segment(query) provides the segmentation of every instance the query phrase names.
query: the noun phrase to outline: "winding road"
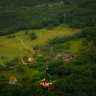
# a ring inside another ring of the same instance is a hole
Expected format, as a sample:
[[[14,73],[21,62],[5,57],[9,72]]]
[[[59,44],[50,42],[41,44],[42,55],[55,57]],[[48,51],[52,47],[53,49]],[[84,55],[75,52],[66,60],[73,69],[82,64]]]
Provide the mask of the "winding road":
[[[34,53],[34,50],[33,50],[26,46],[22,40],[21,38],[20,40],[20,38],[16,36],[17,39],[21,42],[24,47]]]

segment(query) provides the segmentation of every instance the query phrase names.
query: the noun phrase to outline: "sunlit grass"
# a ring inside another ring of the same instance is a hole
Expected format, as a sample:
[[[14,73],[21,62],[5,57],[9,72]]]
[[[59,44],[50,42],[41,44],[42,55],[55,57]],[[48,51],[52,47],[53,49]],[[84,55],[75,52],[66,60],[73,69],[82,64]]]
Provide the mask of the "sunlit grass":
[[[61,31],[60,29],[62,26],[61,24],[60,26],[58,26],[51,30],[47,30],[46,28],[34,30],[26,30],[28,31],[28,35],[25,35],[25,33],[26,29],[25,31],[21,31],[15,34],[17,36],[23,41],[25,45],[31,49],[34,49],[32,48],[36,45],[41,45],[45,44],[48,39],[51,39],[57,36],[61,37],[62,36],[66,36],[74,34],[77,32],[80,32],[80,29],[75,29],[69,28],[69,27],[65,25],[63,29],[62,27]],[[35,53],[31,52],[30,54],[27,50],[16,37],[14,38],[6,38],[9,36],[0,36],[0,57],[4,56],[2,57],[4,57],[3,59],[4,61],[9,60],[7,61],[14,59],[17,55],[18,57],[18,55],[22,57],[23,56],[27,54],[31,55]],[[33,32],[35,32],[37,36],[36,40],[30,40],[30,34]],[[58,31],[59,30],[60,30],[59,33]],[[58,34],[56,34],[57,32],[58,32]]]
[[[89,42],[87,46],[82,46],[82,42],[84,38],[81,39],[76,40],[72,40],[70,43],[72,44],[70,44],[70,48],[69,52],[73,54],[89,46],[93,43]]]

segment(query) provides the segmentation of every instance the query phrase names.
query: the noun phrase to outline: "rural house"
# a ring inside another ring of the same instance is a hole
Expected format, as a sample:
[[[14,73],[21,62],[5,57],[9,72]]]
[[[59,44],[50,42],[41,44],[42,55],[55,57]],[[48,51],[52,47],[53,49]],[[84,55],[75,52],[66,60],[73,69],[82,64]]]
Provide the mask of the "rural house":
[[[9,84],[17,84],[18,80],[17,81],[16,77],[12,76],[9,78]]]

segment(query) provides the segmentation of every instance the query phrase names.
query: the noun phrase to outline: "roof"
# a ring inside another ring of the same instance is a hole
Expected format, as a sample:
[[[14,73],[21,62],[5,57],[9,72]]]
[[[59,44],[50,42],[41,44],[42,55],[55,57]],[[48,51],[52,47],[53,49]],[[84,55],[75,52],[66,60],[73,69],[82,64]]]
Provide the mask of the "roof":
[[[34,62],[34,60],[31,56],[28,60],[30,62]]]
[[[17,77],[11,76],[9,79],[9,80],[14,81],[16,78]]]
[[[27,64],[22,58],[22,63],[23,65],[27,65]]]

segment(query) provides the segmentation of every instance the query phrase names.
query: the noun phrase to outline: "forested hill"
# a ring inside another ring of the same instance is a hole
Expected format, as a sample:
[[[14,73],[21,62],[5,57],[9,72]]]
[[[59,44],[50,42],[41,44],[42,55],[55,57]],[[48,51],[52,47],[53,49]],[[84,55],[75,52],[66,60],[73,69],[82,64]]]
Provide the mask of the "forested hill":
[[[5,0],[7,1],[4,0],[0,0],[0,5],[13,5],[11,4],[21,6],[21,5],[24,6],[34,6],[38,4],[44,4],[44,3],[46,4],[51,3],[55,3],[64,2],[64,4],[75,4],[82,3],[84,1],[88,1],[86,0],[77,0],[79,1],[75,0]]]
[[[69,27],[76,28],[82,28],[88,26],[88,27],[92,27],[96,26],[96,0],[62,0],[62,2],[59,0],[0,0],[0,35],[4,35],[14,33],[20,31],[18,30],[36,29],[40,28],[47,27],[47,29],[51,29],[55,26],[57,26],[63,23],[69,25]]]

